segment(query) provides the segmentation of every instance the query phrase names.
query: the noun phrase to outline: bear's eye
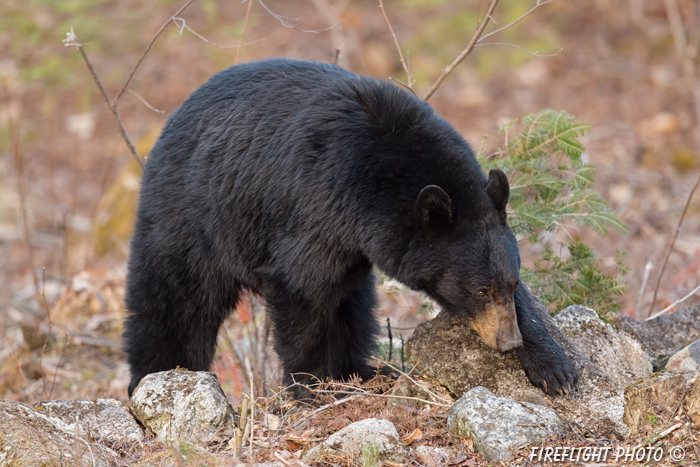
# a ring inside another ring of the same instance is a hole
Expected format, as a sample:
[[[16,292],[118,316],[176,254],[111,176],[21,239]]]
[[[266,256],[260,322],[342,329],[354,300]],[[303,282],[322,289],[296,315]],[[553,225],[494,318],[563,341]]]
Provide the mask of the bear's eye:
[[[517,289],[519,284],[519,281],[515,281],[513,285],[513,290]]]
[[[476,293],[478,297],[483,298],[487,296],[488,294],[488,288],[484,287],[483,287],[479,289],[478,289]]]

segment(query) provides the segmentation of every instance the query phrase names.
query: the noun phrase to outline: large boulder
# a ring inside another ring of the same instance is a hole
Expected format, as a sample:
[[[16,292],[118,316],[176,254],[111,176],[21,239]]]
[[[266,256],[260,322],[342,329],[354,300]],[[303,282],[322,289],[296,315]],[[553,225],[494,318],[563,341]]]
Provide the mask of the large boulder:
[[[638,336],[655,358],[662,361],[696,340],[700,339],[700,305],[694,307],[665,314],[652,319],[638,322],[632,321],[624,324],[635,331]]]
[[[555,411],[548,407],[496,396],[486,388],[478,386],[465,393],[452,407],[448,414],[448,427],[451,439],[454,444],[460,444],[462,439],[468,438],[472,440],[477,451],[483,454],[486,459],[493,462],[509,461],[519,449],[530,444],[540,443],[554,433],[564,431],[564,424]]]
[[[135,418],[145,426],[153,431],[160,440],[180,440],[193,443],[209,441],[221,430],[232,427],[234,423],[234,413],[221,388],[216,374],[207,372],[192,372],[178,369],[148,375],[142,379],[132,395],[129,406]]]
[[[441,312],[435,319],[422,323],[407,342],[407,351],[409,358],[426,377],[444,386],[458,397],[476,386],[482,386],[497,395],[523,401],[532,401],[533,390],[545,396],[530,384],[517,358],[511,353],[503,354],[486,346],[472,329],[467,321]],[[629,428],[623,423],[624,405],[624,392],[622,387],[591,362],[562,332],[556,325],[545,308],[535,298],[537,318],[541,320],[554,340],[573,361],[579,373],[577,388],[571,396],[552,399],[553,407],[562,415],[574,421],[599,436],[614,436],[622,439],[629,435]]]
[[[652,372],[652,358],[633,334],[623,329],[604,322],[599,317],[596,311],[579,305],[572,305],[560,311],[552,320],[561,330],[586,357],[606,374],[623,387],[638,379],[648,377]]]

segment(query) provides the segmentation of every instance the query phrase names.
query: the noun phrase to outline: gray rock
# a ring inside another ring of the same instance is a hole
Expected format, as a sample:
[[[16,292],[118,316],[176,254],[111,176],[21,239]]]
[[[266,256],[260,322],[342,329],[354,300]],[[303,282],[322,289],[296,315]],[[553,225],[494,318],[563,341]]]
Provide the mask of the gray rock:
[[[700,339],[700,305],[694,307],[665,314],[651,320],[626,323],[636,332],[638,336],[655,358],[662,360],[695,341]]]
[[[330,436],[327,440],[308,451],[301,457],[305,461],[321,461],[328,458],[348,458],[360,463],[365,462],[370,457],[379,462],[397,464],[406,464],[409,460],[408,453],[402,442],[394,425],[387,420],[374,418],[359,421],[351,424]]]
[[[484,386],[496,395],[507,397],[522,401],[533,401],[532,392],[537,392],[544,397],[544,393],[530,384],[516,356],[511,353],[503,354],[486,346],[465,320],[453,317],[442,312],[434,319],[423,323],[416,328],[406,347],[409,359],[427,378],[444,386],[452,393],[460,396],[476,386]],[[599,436],[613,436],[623,439],[629,435],[629,428],[623,423],[624,405],[624,389],[604,373],[581,352],[576,347],[553,322],[546,309],[535,299],[537,318],[541,320],[554,340],[573,361],[579,373],[579,381],[573,395],[551,399],[554,408],[562,415]]]
[[[98,399],[94,401],[83,400],[67,401],[46,401],[35,404],[34,408],[51,418],[58,425],[65,431],[74,433],[76,418],[82,428],[87,430],[91,439],[98,443],[110,446],[121,444],[128,445],[139,442],[145,437],[145,433],[128,410],[127,406],[119,401],[112,399]]]
[[[108,467],[122,465],[120,454],[111,447],[122,451],[128,448],[128,444],[141,439],[143,434],[133,420],[128,422],[129,415],[118,401],[99,400],[94,402],[90,401],[57,401],[39,404],[35,407],[13,401],[0,401],[0,466],[22,467],[80,465],[100,467]],[[128,430],[123,439],[110,425],[113,421],[110,416],[115,416],[115,424]],[[99,443],[93,436],[99,437]],[[100,443],[107,443],[109,447]]]
[[[630,427],[632,435],[649,426],[651,422],[658,423],[662,425],[670,421],[681,401],[686,382],[684,376],[656,373],[649,377],[636,382],[625,389],[625,402],[624,421]]]
[[[136,419],[155,433],[159,440],[184,440],[190,442],[204,442],[214,437],[217,432],[232,425],[234,421],[233,409],[228,402],[220,386],[216,375],[208,372],[192,372],[184,370],[172,370],[164,372],[156,373],[144,377],[133,393],[129,406]]]
[[[563,431],[565,427],[558,415],[550,408],[493,395],[488,389],[479,386],[472,389],[466,393],[453,405],[448,414],[448,427],[452,443],[459,444],[463,438],[471,438],[477,451],[483,454],[486,459],[493,462],[510,460],[518,450],[531,444],[542,442],[553,433]]]
[[[680,374],[684,376],[686,380],[691,380],[697,375],[700,370],[700,339],[687,346],[677,353],[670,357],[666,365],[666,371],[676,374]]]
[[[561,311],[552,320],[561,330],[588,359],[616,382],[624,387],[638,379],[648,377],[652,372],[651,357],[636,338],[630,333],[602,321],[594,310],[578,305],[568,307]]]

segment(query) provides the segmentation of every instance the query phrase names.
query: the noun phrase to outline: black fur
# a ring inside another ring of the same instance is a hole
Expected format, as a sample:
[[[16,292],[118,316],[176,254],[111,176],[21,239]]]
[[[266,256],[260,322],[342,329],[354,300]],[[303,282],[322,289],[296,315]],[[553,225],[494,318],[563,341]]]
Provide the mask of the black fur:
[[[427,292],[447,310],[469,317],[478,314],[486,302],[475,292],[486,284],[502,294],[513,294],[512,286],[517,280],[520,260],[516,241],[505,220],[508,180],[499,173],[489,185],[468,144],[448,123],[436,116],[430,106],[390,83],[357,76],[336,66],[278,58],[232,67],[216,75],[187,99],[168,121],[146,164],[127,280],[125,339],[131,374],[130,394],[144,375],[180,366],[193,370],[207,370],[213,358],[218,329],[245,288],[264,297],[272,320],[275,346],[287,376],[298,372],[297,381],[311,382],[310,373],[319,378],[345,378],[355,373],[367,379],[374,372],[369,363],[378,329],[373,312],[375,301],[373,265],[414,289]],[[552,391],[575,384],[575,367],[551,339],[542,325],[531,324],[532,305],[524,294],[516,293],[515,300],[524,346],[518,353],[531,381]],[[440,188],[418,196],[430,184]]]

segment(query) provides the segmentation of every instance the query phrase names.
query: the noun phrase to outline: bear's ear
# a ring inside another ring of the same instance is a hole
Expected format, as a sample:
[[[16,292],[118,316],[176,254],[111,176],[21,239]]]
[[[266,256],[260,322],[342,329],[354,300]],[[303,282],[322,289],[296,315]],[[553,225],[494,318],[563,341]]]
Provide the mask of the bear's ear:
[[[426,238],[432,239],[441,233],[449,230],[453,222],[453,208],[451,200],[447,194],[441,187],[434,185],[428,185],[421,190],[415,202],[415,213],[416,221],[421,231]]]
[[[494,204],[498,212],[505,213],[506,205],[508,201],[510,189],[508,180],[506,175],[501,169],[490,169],[489,176],[486,188],[486,192]]]

